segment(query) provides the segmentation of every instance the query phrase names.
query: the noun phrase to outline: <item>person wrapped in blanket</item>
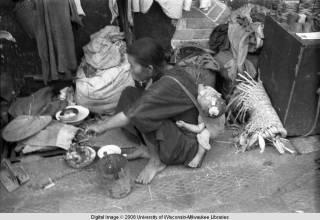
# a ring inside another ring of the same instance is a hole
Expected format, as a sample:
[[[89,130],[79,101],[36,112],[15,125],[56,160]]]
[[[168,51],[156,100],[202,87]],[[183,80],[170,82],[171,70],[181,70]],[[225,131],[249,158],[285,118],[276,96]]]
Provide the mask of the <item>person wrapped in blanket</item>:
[[[148,162],[136,179],[136,183],[149,184],[155,176],[169,165],[183,164],[188,167],[195,168],[200,165],[204,157],[205,149],[198,144],[196,134],[185,129],[178,127],[176,121],[183,121],[190,124],[198,124],[198,111],[189,97],[175,81],[165,76],[169,75],[174,77],[182,83],[190,92],[195,98],[197,95],[197,86],[195,80],[180,67],[171,66],[166,63],[163,49],[156,41],[150,38],[142,38],[137,40],[127,48],[128,58],[131,68],[133,79],[137,82],[135,87],[127,87],[122,93],[116,110],[117,114],[107,120],[98,122],[90,126],[86,130],[86,134],[101,133],[111,129],[120,127],[140,138],[142,144],[132,153],[127,155],[127,159],[148,158]]]

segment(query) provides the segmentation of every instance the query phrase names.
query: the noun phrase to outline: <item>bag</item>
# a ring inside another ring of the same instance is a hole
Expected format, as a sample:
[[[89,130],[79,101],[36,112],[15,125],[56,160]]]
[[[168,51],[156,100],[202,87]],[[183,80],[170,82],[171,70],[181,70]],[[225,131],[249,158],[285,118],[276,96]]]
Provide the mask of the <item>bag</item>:
[[[76,94],[75,99],[77,104],[81,105],[88,108],[92,112],[102,114],[107,114],[111,115],[115,113],[115,109],[121,94],[124,89],[129,86],[133,86],[134,84],[130,71],[130,66],[128,62],[125,62],[120,65],[109,69],[98,71],[95,76],[89,78],[85,76],[83,70],[78,71],[78,77],[80,77],[76,82]]]
[[[123,33],[119,31],[119,27],[107,25],[104,28],[90,36],[91,40],[83,49],[84,51],[84,57],[79,67],[77,74],[75,99],[77,104],[87,107],[92,112],[102,114],[107,114],[111,115],[115,113],[115,109],[122,92],[127,86],[133,86],[134,84],[130,71],[130,64],[128,63],[127,56],[125,52],[126,46],[123,40]]]

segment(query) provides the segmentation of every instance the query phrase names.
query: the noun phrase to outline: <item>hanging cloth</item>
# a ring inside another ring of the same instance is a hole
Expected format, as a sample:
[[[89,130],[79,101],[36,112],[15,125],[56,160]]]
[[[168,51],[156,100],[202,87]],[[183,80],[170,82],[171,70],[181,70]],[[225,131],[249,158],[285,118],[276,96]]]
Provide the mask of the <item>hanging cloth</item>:
[[[71,22],[70,5],[69,1],[65,0],[64,1],[58,0],[34,0],[35,4],[35,35],[38,51],[41,61],[43,78],[45,83],[48,81],[59,79],[58,73],[65,73],[70,74],[77,68],[77,64],[75,50],[74,39]]]

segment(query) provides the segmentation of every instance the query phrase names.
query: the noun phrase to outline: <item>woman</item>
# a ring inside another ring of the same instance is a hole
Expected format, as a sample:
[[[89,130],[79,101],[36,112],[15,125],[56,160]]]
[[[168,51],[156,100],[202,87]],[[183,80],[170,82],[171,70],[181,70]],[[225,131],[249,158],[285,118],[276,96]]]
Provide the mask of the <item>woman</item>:
[[[179,129],[176,124],[176,121],[182,120],[189,123],[197,123],[198,112],[188,96],[174,80],[165,75],[173,76],[177,79],[196,97],[197,91],[197,86],[194,80],[183,70],[166,64],[163,50],[160,45],[150,38],[143,38],[134,42],[127,50],[128,56],[128,60],[131,66],[132,74],[133,78],[139,85],[135,87],[128,87],[122,93],[117,108],[117,114],[105,121],[92,125],[86,129],[88,133],[101,133],[114,128],[122,127],[141,138],[144,145],[139,147],[136,151],[128,155],[128,159],[145,158],[149,159],[148,163],[137,177],[136,182],[144,184],[150,183],[152,179],[168,165],[179,164],[184,164],[189,167],[195,168],[200,166],[205,152],[204,148],[199,147],[195,134]]]

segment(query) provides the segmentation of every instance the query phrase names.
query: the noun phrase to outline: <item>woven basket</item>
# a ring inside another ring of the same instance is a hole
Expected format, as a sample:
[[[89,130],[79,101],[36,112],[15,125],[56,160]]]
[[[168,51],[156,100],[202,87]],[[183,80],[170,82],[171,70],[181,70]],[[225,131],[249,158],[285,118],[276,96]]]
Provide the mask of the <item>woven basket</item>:
[[[51,116],[40,116],[24,115],[20,115],[14,119],[8,124],[6,126],[2,132],[2,135],[3,139],[9,142],[15,142],[23,140],[36,134],[47,126],[48,126],[52,119]]]
[[[287,132],[284,128],[276,112],[273,107],[269,98],[263,86],[261,81],[255,81],[248,73],[244,72],[244,74],[238,74],[237,80],[239,83],[235,88],[229,102],[228,107],[230,111],[229,116],[231,112],[237,113],[236,117],[244,124],[244,129],[239,136],[236,144],[242,148],[242,152],[258,144],[261,149],[260,153],[264,152],[266,141],[271,142],[282,155],[286,151],[293,153],[295,151],[285,146]]]

